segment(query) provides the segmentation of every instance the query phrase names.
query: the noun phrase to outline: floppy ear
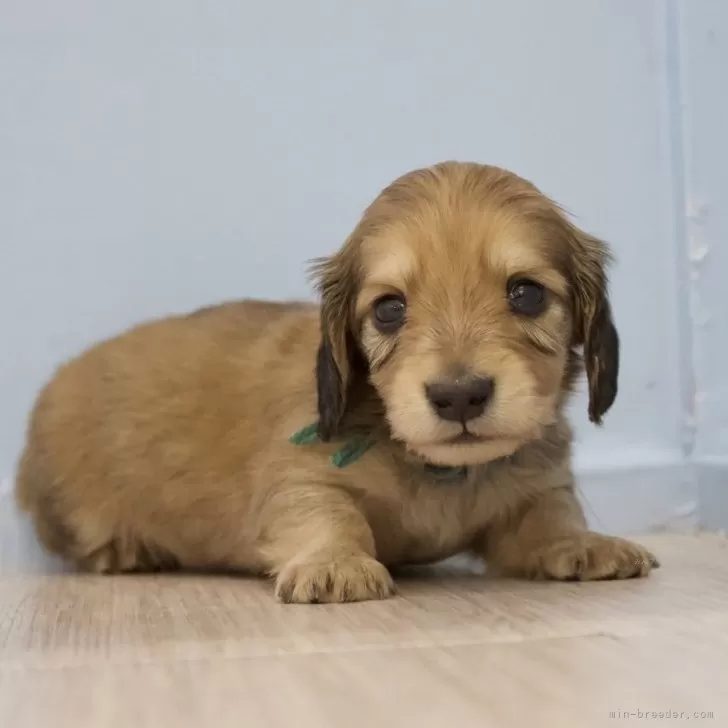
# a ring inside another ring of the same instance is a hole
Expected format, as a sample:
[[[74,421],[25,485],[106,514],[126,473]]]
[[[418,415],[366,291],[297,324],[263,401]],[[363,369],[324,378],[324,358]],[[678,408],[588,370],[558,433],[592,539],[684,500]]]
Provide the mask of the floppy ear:
[[[358,284],[358,270],[352,243],[347,243],[340,252],[330,258],[316,261],[311,269],[321,296],[320,320],[321,324],[321,340],[316,361],[316,374],[319,422],[318,426],[320,439],[329,441],[338,431],[345,413],[355,363],[356,345],[351,326],[356,292]]]
[[[605,243],[579,230],[569,223],[571,243],[571,259],[568,265],[572,287],[572,303],[574,319],[574,346],[583,346],[584,360],[588,383],[589,397],[588,414],[591,422],[601,424],[603,416],[610,408],[617,396],[620,346],[619,337],[613,321],[611,307],[608,297],[608,283],[606,270],[612,259]]]

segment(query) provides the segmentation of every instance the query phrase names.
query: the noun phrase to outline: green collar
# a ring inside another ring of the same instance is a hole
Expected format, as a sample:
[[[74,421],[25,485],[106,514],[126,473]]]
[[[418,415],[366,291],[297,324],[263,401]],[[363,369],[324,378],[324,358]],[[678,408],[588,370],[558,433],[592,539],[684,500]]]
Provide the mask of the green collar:
[[[337,450],[332,454],[330,459],[334,467],[341,469],[346,467],[362,457],[375,443],[375,438],[358,435],[348,440]],[[426,473],[441,481],[454,482],[462,482],[467,476],[469,469],[465,466],[455,467],[441,466],[428,463],[424,465]],[[318,432],[318,423],[312,423],[299,430],[289,438],[289,442],[297,446],[317,444],[322,442]]]

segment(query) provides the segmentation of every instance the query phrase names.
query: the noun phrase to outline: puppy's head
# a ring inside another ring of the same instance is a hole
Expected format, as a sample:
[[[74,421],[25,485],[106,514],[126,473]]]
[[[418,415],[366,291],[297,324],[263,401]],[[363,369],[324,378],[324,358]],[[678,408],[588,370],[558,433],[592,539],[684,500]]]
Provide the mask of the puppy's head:
[[[589,417],[598,424],[617,394],[619,343],[608,301],[605,269],[609,256],[603,243],[574,227],[556,206],[528,182],[502,169],[473,164],[447,163],[401,176],[378,196],[339,252],[314,266],[321,296],[322,339],[317,364],[320,434],[325,440],[335,435],[346,413],[349,395],[359,378],[366,378],[383,402],[392,436],[429,461],[444,465],[480,464],[512,453],[523,444],[538,437],[557,418],[576,372],[577,350],[583,347],[589,390]]]

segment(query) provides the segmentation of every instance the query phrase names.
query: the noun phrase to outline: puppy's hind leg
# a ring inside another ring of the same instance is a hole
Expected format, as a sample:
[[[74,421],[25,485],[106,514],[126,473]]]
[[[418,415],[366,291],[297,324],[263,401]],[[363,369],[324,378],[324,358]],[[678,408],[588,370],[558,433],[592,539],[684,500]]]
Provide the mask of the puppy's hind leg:
[[[27,447],[20,460],[15,481],[15,500],[20,510],[28,514],[32,520],[36,536],[46,552],[71,560],[75,545],[74,533],[63,515],[63,509],[57,493],[48,485],[49,481],[41,458]]]
[[[48,494],[38,501],[32,511],[32,515],[37,535],[45,549],[73,563],[84,572],[107,574],[135,571],[147,571],[140,562],[140,549],[133,539],[114,536],[112,530],[102,525],[91,515],[78,519],[83,525],[71,525],[71,518],[61,516],[61,510]]]
[[[85,553],[79,555],[75,558],[79,564],[85,571],[106,574],[160,572],[176,571],[180,568],[177,560],[169,553],[151,544],[144,543],[129,534],[117,536],[107,541],[97,548],[87,549]]]
[[[85,511],[72,507],[68,500],[63,498],[64,488],[57,481],[54,487],[49,487],[50,480],[43,471],[42,464],[27,451],[21,459],[16,480],[16,500],[21,510],[26,511],[31,518],[37,538],[46,551],[74,564],[84,571],[95,573],[115,573],[127,571],[150,571],[174,568],[175,564],[169,555],[156,548],[141,543],[131,535],[108,523],[91,510]]]
[[[335,488],[323,486],[302,485],[280,488],[269,494],[261,513],[263,526],[261,556],[269,571],[276,579],[276,596],[281,602],[292,603],[346,602],[388,598],[395,592],[394,583],[388,571],[375,557],[374,537],[365,517],[349,495]]]

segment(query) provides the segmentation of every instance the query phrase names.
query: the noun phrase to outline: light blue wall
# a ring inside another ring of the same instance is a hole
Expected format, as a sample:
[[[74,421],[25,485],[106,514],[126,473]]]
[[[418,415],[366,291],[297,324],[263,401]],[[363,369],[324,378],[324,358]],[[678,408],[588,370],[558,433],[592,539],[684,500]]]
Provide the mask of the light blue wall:
[[[702,454],[725,457],[728,393],[724,371],[728,301],[720,289],[728,272],[728,187],[726,177],[728,6],[720,0],[549,0],[368,0],[362,4],[327,0],[251,2],[174,0],[128,0],[111,4],[77,0],[0,0],[0,475],[10,475],[22,440],[24,420],[38,388],[59,362],[89,343],[141,319],[237,296],[296,297],[310,294],[303,274],[306,260],[337,248],[366,204],[393,177],[414,167],[450,158],[494,162],[528,176],[577,215],[579,224],[612,242],[619,261],[613,277],[614,305],[623,343],[621,394],[602,431],[587,425],[582,400],[574,407],[580,469],[675,465],[694,447]],[[688,259],[688,245],[695,249],[710,248],[703,262]],[[686,308],[691,289],[697,311]]]

